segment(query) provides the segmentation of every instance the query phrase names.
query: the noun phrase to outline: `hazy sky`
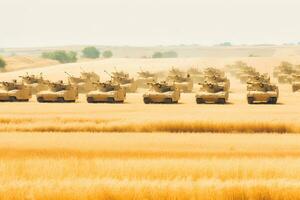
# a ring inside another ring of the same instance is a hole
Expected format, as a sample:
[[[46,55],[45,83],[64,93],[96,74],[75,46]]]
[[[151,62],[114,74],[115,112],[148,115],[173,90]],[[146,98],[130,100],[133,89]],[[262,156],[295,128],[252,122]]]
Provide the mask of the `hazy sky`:
[[[198,44],[209,45],[229,41],[236,44],[249,43],[275,43],[300,42],[300,11],[300,0],[0,0],[0,47],[27,47],[83,44],[114,45],[134,45],[138,46],[164,44]]]

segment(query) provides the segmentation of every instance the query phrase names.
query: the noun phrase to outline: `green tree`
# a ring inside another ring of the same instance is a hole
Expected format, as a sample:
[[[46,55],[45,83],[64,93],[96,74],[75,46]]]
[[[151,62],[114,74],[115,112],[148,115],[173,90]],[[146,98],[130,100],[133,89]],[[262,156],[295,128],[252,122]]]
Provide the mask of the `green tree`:
[[[232,46],[231,42],[224,42],[218,45],[221,46],[227,47]]]
[[[152,58],[162,58],[163,56],[164,55],[160,52],[154,52],[152,56]]]
[[[42,55],[43,58],[46,58],[56,60],[60,62],[61,63],[67,63],[76,62],[77,60],[77,53],[73,51],[65,52],[67,51],[61,50],[56,50],[58,51],[48,52],[44,52]]]
[[[6,65],[6,63],[3,58],[0,57],[0,69],[4,69]]]
[[[105,50],[107,51],[104,51],[102,55],[103,55],[104,58],[110,58],[114,55],[113,54],[110,50]]]
[[[87,47],[82,50],[83,56],[87,58],[99,58],[100,54],[100,52],[96,47],[90,46],[91,47]]]
[[[163,52],[163,55],[161,55],[165,58],[174,58],[178,57],[178,56],[177,52],[173,51],[166,51],[168,52]]]

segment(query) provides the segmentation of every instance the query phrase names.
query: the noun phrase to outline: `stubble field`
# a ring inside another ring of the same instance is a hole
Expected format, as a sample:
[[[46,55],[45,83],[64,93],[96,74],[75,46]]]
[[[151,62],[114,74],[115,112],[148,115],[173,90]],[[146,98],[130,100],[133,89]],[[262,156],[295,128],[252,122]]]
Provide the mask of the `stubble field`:
[[[280,96],[278,105],[247,105],[245,85],[240,85],[237,80],[231,79],[232,87],[228,105],[197,105],[193,94],[183,94],[178,105],[164,105],[160,104],[146,105],[142,102],[142,91],[136,94],[128,94],[125,104],[88,104],[82,94],[77,103],[65,104],[49,103],[39,104],[34,98],[28,103],[0,103],[0,199],[134,199],[226,199],[230,200],[247,199],[300,199],[300,127],[300,93],[292,93],[290,85],[280,85]],[[142,61],[151,64],[158,69],[159,62],[166,66],[178,62],[184,66],[193,63],[223,63],[221,59],[217,60],[174,60],[161,61]],[[258,63],[257,67],[266,71],[272,70],[263,68],[264,65],[278,62],[283,58],[254,58],[248,62]],[[45,74],[52,78],[63,76],[59,72],[75,66],[67,65],[59,69],[55,67],[45,68]],[[1,74],[1,78],[9,78],[25,72]],[[134,64],[133,69],[138,69],[137,60],[128,60],[127,65]],[[108,69],[113,69],[114,62],[121,62],[117,60],[108,61]],[[90,69],[94,69],[97,65],[92,63]],[[83,67],[91,64],[87,63]]]

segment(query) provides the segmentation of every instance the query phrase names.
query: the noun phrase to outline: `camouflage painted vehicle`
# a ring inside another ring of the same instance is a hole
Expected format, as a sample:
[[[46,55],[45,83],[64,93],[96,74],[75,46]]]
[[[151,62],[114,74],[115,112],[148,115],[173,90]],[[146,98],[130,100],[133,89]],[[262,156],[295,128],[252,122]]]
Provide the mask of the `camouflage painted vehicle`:
[[[169,76],[168,75],[167,80],[170,84],[172,83],[182,92],[183,92],[187,93],[192,92],[193,86],[193,82],[189,74],[185,77],[177,75],[173,76]]]
[[[278,83],[283,84],[292,83],[292,76],[291,74],[283,73],[282,72],[277,75],[278,81]]]
[[[238,61],[233,64],[231,65],[226,65],[225,67],[225,71],[230,73],[230,75],[235,77],[238,78],[240,73],[241,73],[242,69],[246,68],[248,67],[247,63],[246,63],[242,61]]]
[[[119,77],[129,77],[129,74],[123,71],[118,71],[115,67],[115,71],[113,73],[112,71],[112,76]]]
[[[89,92],[86,96],[88,104],[89,103],[123,103],[126,97],[126,93],[124,89],[118,84],[115,84],[110,81],[106,82],[100,83],[102,82],[93,83],[96,85],[97,89],[97,90]]]
[[[275,104],[277,103],[277,100],[279,95],[279,91],[277,86],[273,84],[260,82],[249,82],[247,85],[247,98],[248,104],[252,104],[258,102],[262,103]]]
[[[86,93],[95,89],[95,84],[94,86],[93,82],[97,82],[100,81],[100,77],[94,72],[87,72],[83,71],[80,73],[80,77],[76,77],[69,74],[70,73],[64,72],[69,76],[68,79],[69,83],[77,86],[79,94],[80,93]]]
[[[299,74],[295,74],[293,75],[292,84],[292,91],[295,92],[300,91],[300,72]]]
[[[196,102],[197,104],[210,103],[224,104],[227,102],[229,95],[228,89],[227,91],[224,86],[225,85],[220,85],[219,83],[215,82],[206,82],[206,81],[202,84],[198,84],[202,87],[200,87],[200,91],[196,94]]]
[[[123,75],[120,75],[121,74],[120,72],[116,72],[112,73],[112,75],[105,71],[111,78],[113,83],[116,84],[118,84],[124,89],[126,93],[132,93],[136,92],[136,91],[138,87],[136,81],[132,78],[129,77],[129,74],[125,73],[122,72]],[[117,75],[118,73],[119,75]]]
[[[247,81],[247,83],[255,83],[259,82],[260,84],[260,82],[268,84],[270,84],[270,77],[269,75],[265,73],[266,74],[261,74],[254,76],[250,76]]]
[[[170,85],[166,82],[162,82],[158,83],[159,82],[155,83],[149,83],[150,87],[149,91],[146,92],[143,96],[143,100],[145,104],[156,103],[165,103],[167,104],[178,103],[178,102],[180,98],[180,90],[173,84],[174,85]]]
[[[203,72],[198,69],[199,68],[195,68],[191,67],[193,68],[188,69],[187,74],[189,74],[193,82],[204,82],[205,77]]]
[[[172,67],[169,71],[168,74],[168,76],[177,76],[175,75],[179,76],[183,76],[186,74],[184,72],[177,68]]]
[[[294,69],[293,71],[293,65],[291,63],[287,62],[283,62],[278,66],[274,67],[273,73],[273,77],[278,78],[278,75],[281,74],[289,74],[293,73]]]
[[[229,91],[230,87],[230,80],[225,77],[226,76],[221,76],[217,74],[213,75],[207,76],[205,76],[204,82],[217,83],[219,83],[217,84],[223,86],[226,91]]]
[[[31,92],[31,88],[27,86],[22,83],[17,83],[16,79],[11,82],[0,82],[0,101],[14,102],[25,101],[29,101],[29,100],[32,96]]]
[[[223,77],[225,76],[225,72],[219,69],[211,67],[207,67],[209,68],[205,68],[203,72],[205,76],[211,76],[215,75]]]
[[[44,80],[41,72],[40,76],[33,75],[29,75],[27,72],[27,74],[23,76],[18,76],[22,79],[22,83],[27,86],[31,89],[32,94],[35,94],[41,91],[46,90],[48,89],[48,85],[49,81],[48,80]]]
[[[69,83],[67,84],[63,83],[63,81],[59,81],[57,82],[50,82],[48,85],[49,89],[44,91],[42,91],[36,94],[37,100],[39,102],[57,102],[61,103],[68,102],[75,102],[78,97],[78,91],[76,85],[73,85]]]
[[[147,88],[148,87],[147,83],[152,82],[156,82],[157,80],[157,74],[149,72],[150,71],[143,71],[142,68],[140,72],[138,72],[138,77],[136,81],[136,82],[138,86],[139,87],[143,88]]]

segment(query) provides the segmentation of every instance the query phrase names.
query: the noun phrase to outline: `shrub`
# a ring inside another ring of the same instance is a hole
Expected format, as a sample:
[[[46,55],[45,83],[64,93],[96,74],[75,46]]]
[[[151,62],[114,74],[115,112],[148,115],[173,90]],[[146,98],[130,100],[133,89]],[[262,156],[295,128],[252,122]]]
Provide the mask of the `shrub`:
[[[99,58],[100,54],[100,52],[96,47],[90,46],[91,47],[87,47],[82,50],[83,56],[87,58]]]
[[[173,51],[166,51],[168,52],[163,52],[163,57],[166,58],[174,58],[178,57],[178,56],[177,52]]]
[[[0,69],[4,69],[6,65],[6,63],[3,58],[0,57]]]
[[[177,52],[173,51],[167,51],[165,52],[155,52],[152,56],[152,58],[174,58],[178,57],[178,56]]]
[[[110,58],[114,55],[113,54],[110,50],[107,50],[103,52],[103,57],[106,58]]]
[[[56,60],[60,62],[61,63],[67,63],[76,62],[77,60],[77,53],[73,51],[65,52],[67,51],[61,50],[56,50],[58,51],[48,52],[44,52],[42,55],[43,58],[46,58]]]
[[[163,56],[164,55],[160,52],[155,52],[152,56],[152,58],[162,58]]]

